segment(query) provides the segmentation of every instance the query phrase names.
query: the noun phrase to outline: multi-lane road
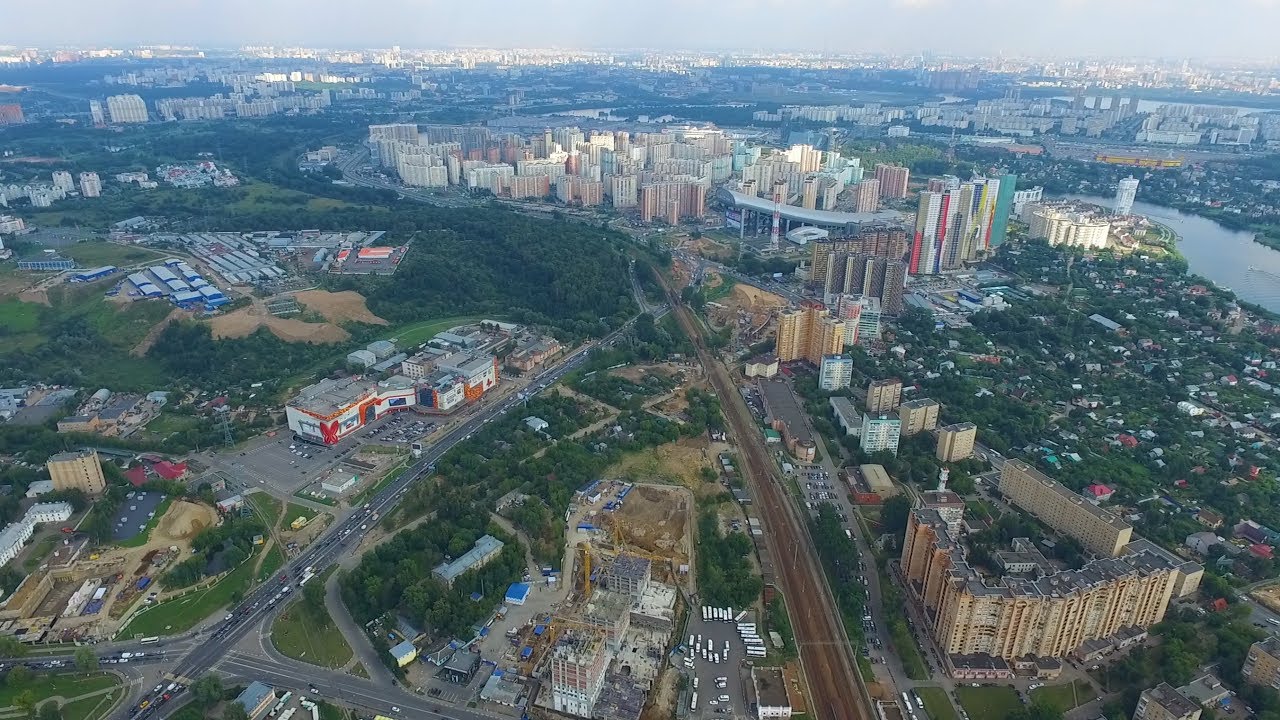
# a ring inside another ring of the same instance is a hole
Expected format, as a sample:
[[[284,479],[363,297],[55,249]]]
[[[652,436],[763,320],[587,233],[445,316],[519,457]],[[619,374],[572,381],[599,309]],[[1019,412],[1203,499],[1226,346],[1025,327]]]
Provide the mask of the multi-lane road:
[[[164,649],[173,668],[171,675],[182,682],[189,683],[222,662],[246,633],[262,626],[290,597],[280,595],[283,586],[295,587],[308,567],[317,575],[357,545],[374,520],[392,508],[409,487],[431,473],[437,460],[456,445],[468,439],[486,424],[520,404],[521,398],[513,397],[483,408],[428,449],[401,476],[381,490],[370,502],[330,528],[312,544],[308,550],[289,562],[280,572],[284,580],[267,582],[254,590],[222,621],[212,628],[201,632],[200,640],[178,659],[167,645],[154,647]],[[387,714],[395,713],[393,706],[413,710],[413,717],[428,717],[438,709],[440,701],[430,703],[407,692],[378,687],[369,681],[308,667],[304,670],[283,667],[277,663],[234,655],[225,660],[226,669],[237,673],[256,672],[261,679],[287,687],[308,687],[324,675],[324,686],[341,690],[343,701]],[[558,381],[566,374],[581,366],[596,343],[590,343],[569,355],[531,380],[528,390],[537,391]],[[633,319],[597,343],[608,346],[631,327]],[[150,692],[132,701],[129,707],[136,708],[144,699],[154,704],[161,693]],[[449,707],[450,717],[461,718],[458,708]],[[149,717],[153,708],[149,708],[135,717]],[[476,713],[474,720],[484,717]]]

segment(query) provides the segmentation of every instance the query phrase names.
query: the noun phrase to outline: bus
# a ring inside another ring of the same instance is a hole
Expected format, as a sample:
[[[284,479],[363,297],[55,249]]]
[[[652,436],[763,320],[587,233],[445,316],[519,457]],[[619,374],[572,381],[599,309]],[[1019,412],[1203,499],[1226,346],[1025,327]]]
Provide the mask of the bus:
[[[692,711],[696,710],[697,706],[697,693],[693,692],[691,696],[690,709]]]
[[[150,644],[154,644],[158,643],[160,638],[157,636],[153,636],[142,638],[139,642],[144,645]]]
[[[1273,625],[1280,626],[1280,620],[1278,620],[1274,618],[1268,618],[1268,622]]]

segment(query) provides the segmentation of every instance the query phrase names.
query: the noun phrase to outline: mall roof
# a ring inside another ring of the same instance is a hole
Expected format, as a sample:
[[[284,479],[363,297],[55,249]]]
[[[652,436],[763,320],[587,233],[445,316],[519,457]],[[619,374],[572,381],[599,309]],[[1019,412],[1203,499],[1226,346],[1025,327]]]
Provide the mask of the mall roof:
[[[843,226],[874,223],[900,223],[904,214],[891,210],[882,210],[871,213],[853,213],[837,211],[809,209],[790,205],[781,205],[778,210],[781,218],[819,226]],[[722,188],[719,192],[722,200],[735,206],[771,215],[775,205],[771,200]]]

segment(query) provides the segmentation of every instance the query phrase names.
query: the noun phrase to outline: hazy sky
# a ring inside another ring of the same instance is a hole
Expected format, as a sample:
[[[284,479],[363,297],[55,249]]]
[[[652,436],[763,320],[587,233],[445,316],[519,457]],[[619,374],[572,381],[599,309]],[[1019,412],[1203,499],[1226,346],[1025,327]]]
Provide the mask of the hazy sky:
[[[0,42],[18,45],[176,43],[228,47],[251,44],[363,47],[519,46],[610,47],[917,52],[921,50],[977,54],[1159,55],[1166,57],[1280,57],[1275,40],[1280,24],[1280,0],[58,0],[54,2],[0,1]]]

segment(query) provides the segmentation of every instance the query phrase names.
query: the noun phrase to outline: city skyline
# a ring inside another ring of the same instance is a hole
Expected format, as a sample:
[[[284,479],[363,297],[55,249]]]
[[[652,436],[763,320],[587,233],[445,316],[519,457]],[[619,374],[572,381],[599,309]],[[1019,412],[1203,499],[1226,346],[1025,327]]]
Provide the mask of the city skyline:
[[[1032,18],[1024,7],[1005,0],[887,0],[883,2],[824,0],[800,6],[775,0],[699,1],[655,0],[643,8],[617,2],[552,0],[539,4],[512,6],[499,0],[481,0],[463,5],[435,0],[374,0],[355,6],[347,0],[227,0],[216,5],[198,1],[119,0],[113,3],[69,0],[56,8],[33,6],[9,7],[0,43],[24,46],[166,43],[218,47],[253,45],[344,47],[522,47],[696,49],[708,50],[917,53],[923,51],[972,55],[1149,56],[1213,58],[1276,58],[1267,28],[1280,26],[1280,3],[1276,0],[1228,0],[1214,4],[1180,0],[1109,3],[1099,0],[1043,0]],[[619,22],[640,13],[656,21],[649,23]]]

